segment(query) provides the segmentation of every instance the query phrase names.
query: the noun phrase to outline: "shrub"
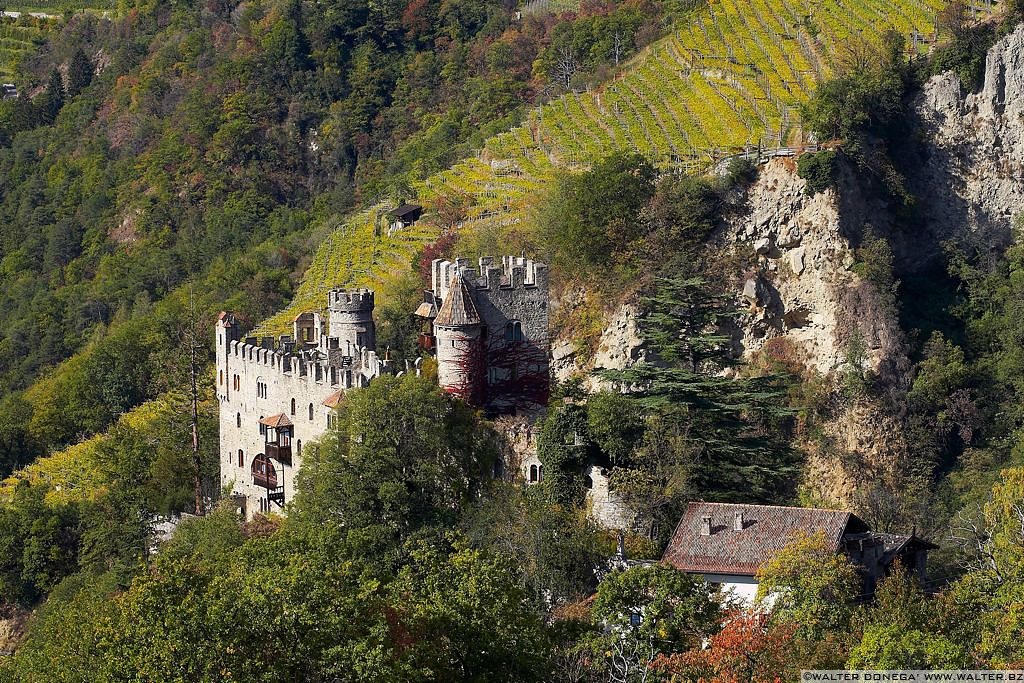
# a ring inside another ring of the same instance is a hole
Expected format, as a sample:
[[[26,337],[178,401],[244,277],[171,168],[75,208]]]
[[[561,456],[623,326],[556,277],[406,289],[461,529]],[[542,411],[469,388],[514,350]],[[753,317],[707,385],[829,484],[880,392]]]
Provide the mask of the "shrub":
[[[806,191],[812,195],[824,191],[834,185],[836,180],[836,152],[829,150],[819,152],[803,154],[798,159],[798,175],[806,181]]]

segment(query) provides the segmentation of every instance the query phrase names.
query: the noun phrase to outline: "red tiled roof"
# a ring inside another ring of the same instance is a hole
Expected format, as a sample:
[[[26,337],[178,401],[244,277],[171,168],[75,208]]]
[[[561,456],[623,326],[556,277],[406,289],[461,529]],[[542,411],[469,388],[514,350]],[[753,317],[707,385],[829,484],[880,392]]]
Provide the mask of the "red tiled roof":
[[[469,289],[460,272],[454,279],[434,321],[434,326],[445,326],[452,327],[467,326],[479,324],[481,320]]]
[[[690,502],[663,556],[663,560],[682,570],[697,573],[728,574],[753,576],[761,565],[780,551],[799,532],[822,533],[837,553],[845,531],[867,531],[866,524],[850,512],[809,508],[740,504]],[[743,515],[743,531],[735,531],[733,524],[737,511]],[[701,534],[704,517],[711,517],[711,535]]]
[[[293,426],[293,424],[290,420],[284,413],[277,414],[259,420],[261,424],[277,429],[277,428]]]
[[[342,390],[339,389],[323,400],[322,404],[330,408],[335,408],[340,402],[343,394]]]

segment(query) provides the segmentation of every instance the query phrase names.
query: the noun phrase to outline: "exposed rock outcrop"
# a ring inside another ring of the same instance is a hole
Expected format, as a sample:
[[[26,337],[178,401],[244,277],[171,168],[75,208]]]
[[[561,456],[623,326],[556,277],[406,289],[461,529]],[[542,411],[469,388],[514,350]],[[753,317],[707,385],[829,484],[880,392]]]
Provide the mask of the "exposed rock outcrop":
[[[739,304],[745,308],[736,330],[737,350],[748,358],[760,351],[794,353],[803,365],[823,376],[834,375],[847,361],[847,347],[856,332],[867,346],[867,363],[895,386],[909,381],[904,336],[883,296],[854,272],[856,242],[870,230],[888,240],[905,274],[934,264],[949,239],[998,253],[1014,240],[1014,219],[1024,205],[1024,28],[1024,24],[995,44],[988,52],[983,86],[978,93],[967,92],[955,73],[932,77],[914,103],[920,161],[907,181],[917,201],[917,221],[894,229],[886,202],[850,167],[842,168],[836,189],[809,195],[792,159],[776,159],[760,167],[759,176],[714,239],[726,251],[742,252],[748,270],[729,274]],[[911,446],[904,441],[900,419],[871,401],[857,401],[837,410],[820,439],[805,444],[809,453],[804,492],[809,501],[855,507],[861,492],[880,485],[896,492],[905,482]],[[636,325],[637,306],[631,303],[608,315],[597,353],[588,363],[566,353],[559,377],[594,367],[622,368],[644,357]]]
[[[844,364],[846,346],[852,327],[859,324],[871,350],[870,363],[876,368],[889,350],[878,332],[887,326],[874,319],[882,313],[859,320],[848,315],[849,291],[858,287],[861,281],[850,269],[854,262],[854,249],[846,235],[859,233],[869,216],[882,214],[858,193],[855,183],[842,190],[851,193],[840,202],[834,190],[808,195],[791,159],[776,159],[762,166],[758,179],[748,190],[744,204],[734,213],[718,237],[719,242],[734,249],[752,248],[756,270],[747,274],[738,293],[748,308],[739,321],[741,352],[748,357],[773,338],[786,338],[798,350],[806,367],[826,375]]]
[[[905,237],[904,243],[895,245],[911,266],[925,261],[938,252],[946,239],[970,240],[976,245],[994,250],[1005,248],[1012,239],[1013,219],[1024,203],[1024,25],[1019,25],[1015,31],[998,41],[988,52],[983,85],[978,93],[967,92],[959,77],[953,71],[936,76],[926,84],[915,105],[927,154],[918,174],[909,178],[924,218],[919,231]]]

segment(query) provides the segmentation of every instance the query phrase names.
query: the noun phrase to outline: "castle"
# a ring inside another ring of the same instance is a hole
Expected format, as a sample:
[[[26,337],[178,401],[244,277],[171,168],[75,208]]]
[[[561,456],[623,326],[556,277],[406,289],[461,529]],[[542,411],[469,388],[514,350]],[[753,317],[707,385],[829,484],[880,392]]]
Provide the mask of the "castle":
[[[221,480],[246,516],[282,508],[295,494],[295,474],[301,465],[303,444],[320,438],[333,424],[335,409],[348,389],[364,387],[381,375],[418,369],[420,360],[406,359],[400,364],[376,352],[373,291],[365,289],[333,289],[328,293],[326,321],[320,311],[304,312],[294,318],[292,335],[243,338],[239,322],[231,313],[221,312],[216,325],[217,394],[219,403]],[[520,257],[482,258],[475,273],[466,259],[432,261],[431,287],[415,314],[424,325],[419,347],[436,355],[441,388],[492,414],[533,413],[546,404],[548,393],[548,285],[546,265]]]

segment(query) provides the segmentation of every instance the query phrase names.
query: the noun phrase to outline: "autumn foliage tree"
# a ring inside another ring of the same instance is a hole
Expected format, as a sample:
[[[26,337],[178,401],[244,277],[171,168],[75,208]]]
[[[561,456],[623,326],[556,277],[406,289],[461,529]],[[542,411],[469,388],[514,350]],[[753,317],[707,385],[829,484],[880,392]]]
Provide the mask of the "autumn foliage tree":
[[[686,680],[696,679],[706,683],[777,683],[794,678],[792,669],[797,668],[790,651],[796,629],[796,624],[784,622],[772,622],[767,611],[757,608],[749,610],[736,610],[729,613],[720,631],[710,638],[706,647],[698,647],[681,654],[660,657],[654,664],[654,669],[662,674],[679,676]]]

